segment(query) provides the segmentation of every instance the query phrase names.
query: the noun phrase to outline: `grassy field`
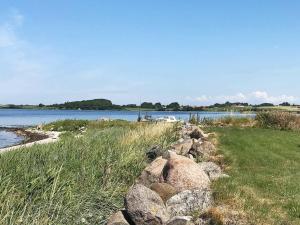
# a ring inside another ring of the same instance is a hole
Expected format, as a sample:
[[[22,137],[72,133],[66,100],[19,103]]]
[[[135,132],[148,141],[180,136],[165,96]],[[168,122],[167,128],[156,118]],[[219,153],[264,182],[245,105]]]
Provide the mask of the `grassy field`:
[[[294,112],[299,112],[300,110],[300,108],[296,106],[268,106],[264,107],[258,107],[259,110],[272,111],[279,111]]]
[[[218,135],[220,152],[225,155],[226,161],[229,168],[227,172],[232,178],[220,180],[213,184],[216,192],[216,198],[217,204],[228,204],[237,209],[245,212],[249,219],[253,224],[292,225],[300,224],[300,132],[285,131],[257,128],[247,128],[228,127],[224,128],[212,128]]]
[[[176,133],[173,126],[165,124],[155,125],[148,125],[118,121],[114,122],[92,122],[87,124],[83,121],[75,123],[73,127],[71,121],[50,125],[61,129],[74,130],[83,124],[87,126],[87,131],[82,137],[74,138],[75,132],[66,132],[59,142],[45,145],[41,145],[0,155],[0,224],[6,225],[19,224],[25,225],[62,224],[105,224],[106,218],[114,211],[123,206],[123,195],[145,166],[145,152],[151,145],[158,144],[165,147],[175,140]]]

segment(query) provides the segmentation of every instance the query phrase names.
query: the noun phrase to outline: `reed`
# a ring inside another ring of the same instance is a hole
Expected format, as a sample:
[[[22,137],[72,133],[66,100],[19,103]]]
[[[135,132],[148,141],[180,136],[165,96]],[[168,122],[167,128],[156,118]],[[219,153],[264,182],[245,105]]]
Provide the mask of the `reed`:
[[[66,132],[58,143],[39,145],[10,152],[0,155],[0,224],[8,225],[13,224],[39,224],[105,224],[107,217],[114,211],[123,206],[123,196],[146,165],[145,151],[153,145],[167,146],[176,139],[176,133],[173,126],[165,124],[142,124],[126,122],[91,122],[87,124],[87,130],[82,137],[76,137],[76,132]],[[58,127],[64,122],[57,122],[60,124],[51,124]],[[70,121],[66,122],[71,125]]]

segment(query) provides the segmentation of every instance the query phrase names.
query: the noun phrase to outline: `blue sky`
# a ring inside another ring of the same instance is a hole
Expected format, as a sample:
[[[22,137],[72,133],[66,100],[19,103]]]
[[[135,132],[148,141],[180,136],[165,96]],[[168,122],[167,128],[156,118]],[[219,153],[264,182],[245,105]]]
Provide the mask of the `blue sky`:
[[[183,1],[179,0],[125,1],[95,1],[51,0],[46,1],[30,0],[16,0],[14,1],[0,1],[0,104],[11,103],[54,103],[84,99],[107,98],[118,104],[133,103],[148,101],[167,103],[177,101],[183,104],[205,105],[217,102],[238,101],[255,103],[266,102],[278,103],[284,101],[300,103],[300,1],[252,0],[203,1],[197,0]]]

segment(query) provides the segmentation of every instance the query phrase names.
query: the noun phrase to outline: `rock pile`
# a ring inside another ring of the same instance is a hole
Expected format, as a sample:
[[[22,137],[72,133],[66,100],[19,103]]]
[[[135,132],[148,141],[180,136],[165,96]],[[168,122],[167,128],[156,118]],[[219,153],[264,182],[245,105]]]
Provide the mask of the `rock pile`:
[[[208,141],[208,135],[203,132],[199,127],[189,124],[185,124],[182,128],[181,133],[181,139],[171,147],[169,151],[164,151],[156,146],[148,151],[147,155],[152,162],[147,166],[136,181],[136,184],[130,188],[125,198],[125,210],[117,212],[109,218],[107,225],[188,225],[211,224],[211,220],[204,221],[200,218],[192,218],[195,214],[200,215],[208,211],[213,205],[213,199],[210,187],[211,182],[221,177],[225,177],[220,167],[216,164],[212,162],[203,162],[197,163],[199,157],[203,159],[207,158],[215,152],[215,148],[213,144]]]

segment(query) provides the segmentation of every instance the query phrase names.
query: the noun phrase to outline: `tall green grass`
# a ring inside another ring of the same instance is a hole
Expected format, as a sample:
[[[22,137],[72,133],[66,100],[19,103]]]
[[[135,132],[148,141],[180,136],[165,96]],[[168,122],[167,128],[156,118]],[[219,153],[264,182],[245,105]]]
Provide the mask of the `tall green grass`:
[[[141,172],[146,165],[145,152],[150,146],[157,144],[166,147],[177,138],[173,127],[165,124],[149,125],[139,125],[135,123],[124,123],[108,122],[102,123],[98,122],[90,125],[83,137],[75,138],[74,134],[69,132],[65,134],[59,142],[44,145],[40,145],[5,153],[0,155],[0,224],[6,225],[19,224],[31,225],[56,224],[105,224],[107,217],[114,211],[123,206],[123,195]]]

